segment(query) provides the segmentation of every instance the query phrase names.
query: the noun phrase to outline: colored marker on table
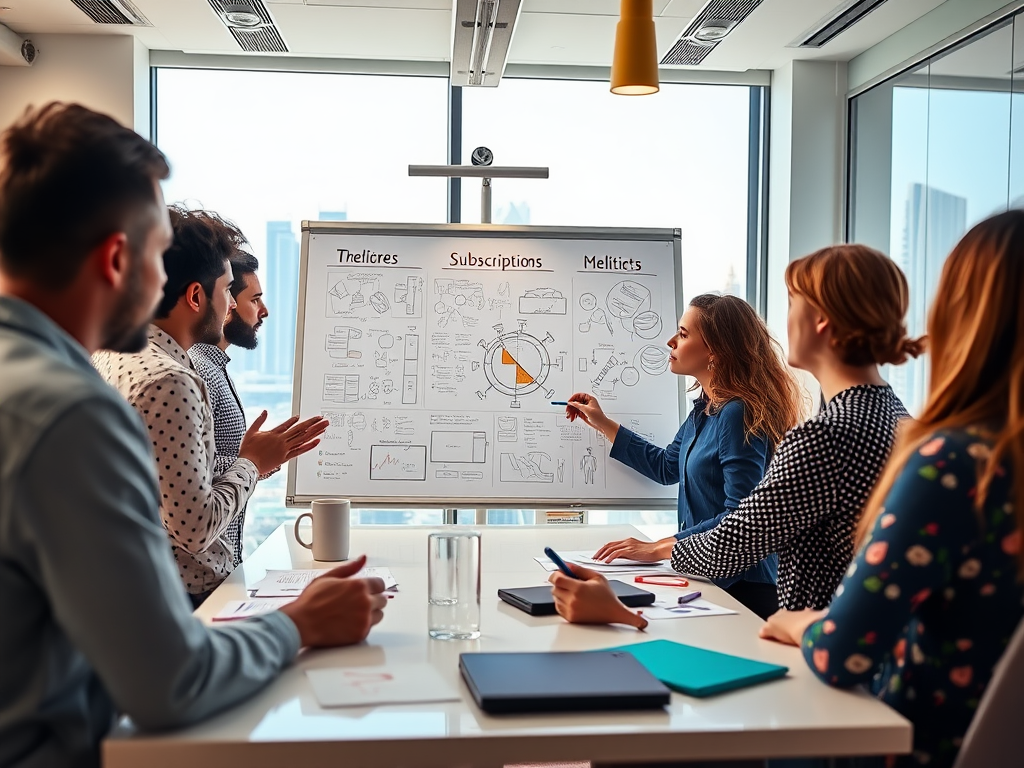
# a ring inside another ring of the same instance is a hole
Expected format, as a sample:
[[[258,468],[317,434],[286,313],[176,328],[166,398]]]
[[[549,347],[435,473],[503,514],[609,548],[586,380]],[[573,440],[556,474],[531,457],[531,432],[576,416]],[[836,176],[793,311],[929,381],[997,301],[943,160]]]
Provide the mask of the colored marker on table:
[[[688,603],[702,596],[700,591],[695,591],[681,596],[678,599],[678,604],[683,604]]]

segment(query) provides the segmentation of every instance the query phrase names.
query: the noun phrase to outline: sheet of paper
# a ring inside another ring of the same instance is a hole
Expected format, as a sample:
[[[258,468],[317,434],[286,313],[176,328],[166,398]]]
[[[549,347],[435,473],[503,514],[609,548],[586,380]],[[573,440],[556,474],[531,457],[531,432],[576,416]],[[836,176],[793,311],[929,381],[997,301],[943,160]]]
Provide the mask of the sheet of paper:
[[[352,667],[308,670],[307,675],[319,704],[324,707],[342,707],[460,700],[460,696],[432,665],[423,663],[409,663],[370,667]]]
[[[570,551],[557,553],[565,560],[577,563],[586,566],[598,565],[603,567],[620,568],[645,568],[671,567],[669,559],[653,562],[638,561],[625,558],[617,558],[608,563],[591,558],[595,552],[585,551]]]
[[[273,611],[293,601],[295,597],[275,598],[244,600],[236,600],[228,601],[217,614],[212,617],[212,621],[216,622],[237,620]]]
[[[268,570],[264,578],[249,588],[250,596],[255,597],[282,597],[297,596],[314,579],[325,574],[329,569],[304,569],[302,570]],[[378,577],[384,581],[385,589],[394,589],[397,585],[397,581],[388,567],[364,567],[356,576],[357,578]]]
[[[736,611],[715,604],[702,598],[699,598],[688,603],[681,605],[672,600],[659,600],[650,606],[642,608],[641,613],[647,620],[658,620],[736,614]]]
[[[603,574],[666,574],[677,575],[670,566],[663,563],[654,563],[638,564],[628,567],[599,563],[595,561],[581,562],[577,559],[572,559],[563,556],[563,559],[580,565]],[[545,556],[533,558],[546,570],[551,571],[558,570],[553,562]]]

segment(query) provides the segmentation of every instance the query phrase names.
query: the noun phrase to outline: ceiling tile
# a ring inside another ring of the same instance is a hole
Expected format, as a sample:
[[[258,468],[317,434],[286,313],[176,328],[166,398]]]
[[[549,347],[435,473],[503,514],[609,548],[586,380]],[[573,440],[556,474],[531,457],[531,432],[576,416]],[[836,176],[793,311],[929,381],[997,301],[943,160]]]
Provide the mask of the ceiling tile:
[[[444,10],[278,5],[273,10],[281,33],[292,52],[298,55],[333,56],[348,58],[437,61],[450,59],[451,10]]]
[[[518,22],[509,57],[509,62],[537,64],[569,64],[599,66],[611,66],[617,17],[577,15],[562,15],[522,13]],[[667,19],[659,17],[656,21],[659,54],[663,55],[672,45],[685,26],[686,19]]]
[[[522,13],[531,13],[603,16],[610,16],[619,17],[622,0],[523,0]],[[670,4],[670,0],[653,0],[653,12],[655,16],[661,15],[664,8]]]
[[[369,0],[304,0],[304,5],[311,6],[346,7],[376,9],[396,8],[403,9],[421,9],[450,11],[452,7],[452,0],[381,0],[381,2],[373,2]]]
[[[708,0],[671,0],[659,15],[666,17],[680,17],[689,19],[694,17],[707,4]]]

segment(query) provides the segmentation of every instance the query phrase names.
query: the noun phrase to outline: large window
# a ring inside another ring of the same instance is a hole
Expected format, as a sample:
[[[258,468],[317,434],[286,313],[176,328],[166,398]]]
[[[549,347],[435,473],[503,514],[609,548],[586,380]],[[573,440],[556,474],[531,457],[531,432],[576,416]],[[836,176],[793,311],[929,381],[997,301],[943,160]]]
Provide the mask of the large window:
[[[919,66],[854,98],[851,104],[851,178],[848,236],[851,241],[863,242],[887,252],[906,273],[911,290],[910,331],[915,334],[925,333],[927,312],[946,256],[966,230],[988,215],[1021,205],[1024,192],[1023,133],[1020,88],[1021,48],[1024,28],[1020,17],[1000,22],[955,48],[936,55]],[[927,361],[921,360],[887,371],[891,383],[913,412],[921,408],[926,391]]]
[[[666,83],[656,97],[626,99],[609,94],[607,82],[505,79],[498,88],[463,89],[462,159],[467,160],[475,147],[483,145],[493,150],[495,165],[549,166],[552,171],[548,180],[495,179],[493,183],[493,219],[494,223],[582,226],[624,226],[681,228],[684,300],[703,292],[724,292],[747,297],[750,88]],[[462,221],[480,222],[480,184],[474,179],[462,183]]]
[[[682,232],[684,300],[704,291],[727,292],[747,297],[751,266],[759,261],[762,88],[664,83],[657,97],[630,100],[610,95],[605,81],[505,79],[498,89],[464,89],[451,93],[447,78],[206,70],[161,68],[156,70],[155,139],[172,163],[173,175],[164,187],[166,200],[214,210],[239,224],[261,262],[261,278],[271,314],[260,334],[260,346],[251,352],[231,348],[231,369],[250,420],[264,408],[276,424],[290,414],[296,312],[300,223],[303,219],[427,223],[480,221],[480,183],[472,178],[460,182],[461,206],[455,209],[446,179],[408,177],[408,164],[445,164],[451,157],[466,163],[474,146],[489,146],[499,165],[545,165],[551,168],[550,180],[494,180],[492,210],[494,223],[681,228]],[[284,508],[284,472],[262,482],[249,505],[245,545],[249,551],[293,512]],[[440,523],[440,510],[359,510],[359,523]],[[675,511],[592,512],[590,521],[642,523],[672,529]],[[533,510],[490,510],[491,523],[533,523]],[[460,512],[460,522],[471,521],[472,513]],[[451,146],[450,136],[462,137],[461,145]]]

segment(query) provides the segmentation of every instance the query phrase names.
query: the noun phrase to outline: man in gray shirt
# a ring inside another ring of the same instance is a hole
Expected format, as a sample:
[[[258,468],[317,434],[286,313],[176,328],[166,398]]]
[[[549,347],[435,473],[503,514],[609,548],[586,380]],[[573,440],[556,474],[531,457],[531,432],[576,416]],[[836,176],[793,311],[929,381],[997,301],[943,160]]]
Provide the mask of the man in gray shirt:
[[[383,583],[378,579],[353,579],[364,558],[332,570],[281,610],[225,628],[208,628],[193,617],[159,517],[160,497],[150,443],[140,417],[91,367],[89,354],[101,348],[135,352],[145,346],[147,326],[161,296],[164,278],[161,255],[172,239],[159,182],[169,174],[165,158],[155,147],[109,118],[76,105],[51,104],[28,114],[0,137],[0,425],[0,713],[0,765],[24,768],[99,765],[99,743],[121,711],[143,728],[169,728],[195,722],[251,696],[291,662],[301,646],[343,645],[361,641],[383,616]]]

